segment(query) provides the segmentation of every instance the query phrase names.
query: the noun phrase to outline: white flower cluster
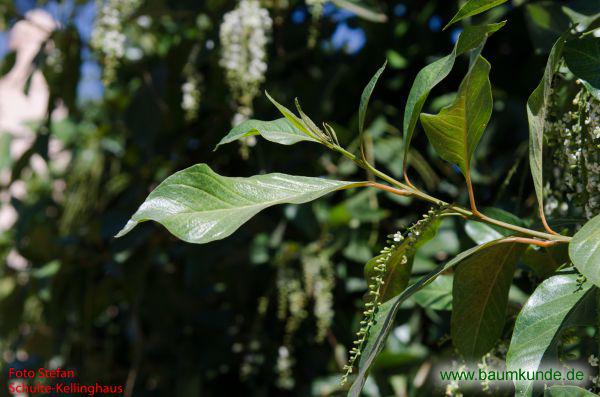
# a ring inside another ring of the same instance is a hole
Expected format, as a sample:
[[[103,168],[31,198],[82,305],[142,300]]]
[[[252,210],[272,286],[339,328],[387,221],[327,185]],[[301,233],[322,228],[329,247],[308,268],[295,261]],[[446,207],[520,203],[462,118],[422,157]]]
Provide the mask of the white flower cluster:
[[[344,366],[345,373],[342,378],[342,385],[346,383],[351,373],[365,346],[372,326],[375,325],[377,312],[382,303],[381,298],[384,281],[388,266],[392,258],[397,258],[397,253],[400,253],[399,263],[403,265],[407,264],[410,259],[414,254],[415,245],[420,237],[433,223],[442,210],[442,208],[437,210],[431,209],[421,219],[407,229],[406,236],[399,232],[389,236],[388,245],[382,249],[376,258],[374,267],[375,275],[367,279],[370,298],[365,304],[366,309],[363,313],[363,319],[360,323],[361,327],[357,333],[357,340],[354,341],[354,346],[349,352],[349,359],[348,364]]]
[[[181,106],[184,111],[186,120],[193,120],[197,115],[199,108],[201,96],[200,85],[203,77],[198,73],[193,73],[188,76],[181,88],[182,94]]]
[[[272,28],[272,21],[267,10],[261,7],[258,0],[241,0],[235,9],[225,14],[220,28],[221,54],[220,65],[224,68],[226,80],[235,99],[239,110],[235,122],[246,120],[252,113],[252,103],[259,91],[260,85],[264,82],[267,69],[266,59],[267,55],[266,48]]]
[[[589,94],[583,87],[578,93],[573,101],[573,109],[565,112],[554,111],[551,115],[546,132],[553,165],[552,174],[545,188],[546,201],[545,210],[547,214],[557,213],[564,216],[569,213],[570,205],[574,203],[574,207],[582,209],[585,217],[589,220],[600,212],[600,101]]]
[[[105,83],[109,83],[114,80],[116,71],[121,58],[125,56],[127,38],[123,31],[126,19],[132,15],[138,8],[141,4],[141,0],[97,0],[98,17],[91,38],[91,46],[102,55],[102,61],[104,69],[104,79]]]
[[[310,256],[304,257],[302,262],[304,275],[305,289],[306,294],[312,297],[314,301],[313,313],[316,319],[317,331],[315,339],[318,342],[322,342],[325,338],[328,331],[332,323],[334,315],[333,306],[333,289],[335,285],[335,281],[333,265],[326,255],[315,256]]]

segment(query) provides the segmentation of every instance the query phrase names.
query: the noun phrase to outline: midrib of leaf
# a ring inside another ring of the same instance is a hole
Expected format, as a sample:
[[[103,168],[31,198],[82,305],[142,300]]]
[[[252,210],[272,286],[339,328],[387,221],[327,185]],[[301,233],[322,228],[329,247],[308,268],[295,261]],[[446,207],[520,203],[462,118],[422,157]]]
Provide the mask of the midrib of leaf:
[[[510,248],[506,252],[503,258],[500,263],[501,264],[495,268],[499,270],[495,274],[493,278],[493,282],[490,283],[491,288],[487,290],[484,301],[485,304],[482,313],[485,312],[485,308],[490,300],[491,292],[500,274],[501,273],[506,262],[516,245],[517,244],[512,244]],[[482,315],[477,325],[475,334],[475,338],[473,338],[473,347],[475,346],[480,334],[483,322],[481,320],[484,316]]]

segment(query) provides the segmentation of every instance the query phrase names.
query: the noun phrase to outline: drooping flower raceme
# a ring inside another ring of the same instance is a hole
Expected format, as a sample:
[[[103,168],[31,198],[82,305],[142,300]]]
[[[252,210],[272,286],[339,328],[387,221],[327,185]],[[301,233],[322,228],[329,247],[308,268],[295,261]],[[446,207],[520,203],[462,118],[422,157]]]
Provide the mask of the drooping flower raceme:
[[[267,10],[261,7],[258,0],[241,0],[235,9],[225,14],[220,29],[221,53],[220,65],[224,68],[226,80],[238,107],[238,114],[234,118],[235,124],[243,121],[251,116],[253,99],[257,96],[260,86],[264,81],[267,68],[267,53],[266,49],[272,27],[272,21]]]
[[[354,345],[349,352],[349,357],[348,364],[344,366],[345,373],[342,378],[341,384],[345,384],[353,371],[356,364],[359,360],[369,336],[371,329],[376,324],[376,315],[382,303],[381,298],[386,276],[390,262],[398,250],[401,255],[400,260],[400,265],[405,265],[410,261],[414,254],[417,242],[431,227],[435,222],[441,212],[444,208],[430,209],[424,217],[409,227],[405,234],[399,231],[392,235],[388,236],[387,246],[382,249],[376,260],[375,271],[375,276],[368,280],[369,299],[365,304],[365,309],[363,313],[363,319],[360,323],[361,327],[357,333],[357,338],[354,342]]]
[[[141,0],[97,0],[98,15],[91,39],[91,47],[101,54],[101,60],[104,68],[103,73],[103,78],[106,85],[115,79],[116,69],[125,54],[126,44],[127,38],[123,31],[126,21],[138,8],[141,4]]]
[[[552,167],[549,171],[547,177],[548,181],[545,187],[545,211],[549,214],[556,214],[564,216],[575,211],[580,211],[589,220],[600,212],[600,101],[590,94],[585,88],[581,88],[575,97],[569,105],[569,110],[561,106],[557,93],[552,93],[556,104],[550,115],[548,126],[545,134],[552,161]]]

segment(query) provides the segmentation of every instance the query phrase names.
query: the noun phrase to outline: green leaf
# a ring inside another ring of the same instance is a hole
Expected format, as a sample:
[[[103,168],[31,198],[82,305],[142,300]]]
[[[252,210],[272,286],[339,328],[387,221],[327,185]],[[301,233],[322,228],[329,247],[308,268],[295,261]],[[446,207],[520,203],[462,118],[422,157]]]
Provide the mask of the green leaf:
[[[561,326],[569,321],[585,303],[583,298],[590,289],[592,283],[586,283],[579,285],[576,274],[551,276],[538,286],[518,315],[507,355],[507,371],[535,371],[539,368],[546,353],[552,349],[555,341],[560,335]],[[531,396],[534,385],[532,381],[515,381],[516,396]]]
[[[379,78],[384,71],[387,64],[387,59],[382,66],[378,70],[374,75],[369,82],[365,87],[362,93],[359,108],[359,133],[361,137],[364,130],[365,117],[370,98],[377,82]]]
[[[313,138],[297,128],[286,118],[281,118],[271,121],[247,120],[236,126],[216,145],[215,150],[220,146],[237,140],[244,137],[260,135],[269,141],[284,145],[291,145],[303,141],[318,142]]]
[[[459,254],[447,263],[438,267],[428,274],[411,285],[400,294],[384,303],[379,308],[375,317],[375,323],[371,329],[364,347],[360,356],[360,361],[358,367],[358,373],[348,393],[348,397],[359,397],[363,386],[366,380],[370,368],[378,354],[383,348],[385,342],[390,331],[393,326],[395,317],[401,305],[404,301],[429,284],[443,273],[454,266],[480,250],[498,244],[498,240],[482,245],[476,246]]]
[[[312,137],[312,136],[309,130],[302,120],[296,116],[293,112],[286,107],[282,105],[269,95],[268,91],[264,91],[267,97],[275,106],[286,119],[291,123],[293,127],[305,133],[307,136]]]
[[[225,177],[217,174],[205,164],[199,164],[180,171],[165,179],[148,197],[116,237],[121,237],[133,229],[138,223],[150,220],[160,223],[179,239],[192,243],[205,243],[227,237],[258,212],[273,205],[286,203],[299,204],[314,200],[333,191],[361,185],[357,183],[289,175],[277,173],[253,176],[248,178]]]
[[[567,65],[573,74],[580,79],[585,81],[595,88],[600,90],[600,38],[587,35],[582,38],[567,41],[564,47],[564,58]]]
[[[550,53],[542,79],[527,101],[527,111],[529,126],[529,155],[530,165],[540,213],[543,213],[543,175],[542,168],[543,138],[546,127],[552,80],[561,58],[564,41],[561,37],[555,43]]]
[[[479,14],[499,5],[507,1],[508,0],[469,0],[464,4],[447,25],[443,28],[444,30],[453,24],[465,18]]]
[[[432,146],[443,159],[457,165],[465,176],[469,173],[471,157],[484,131],[492,112],[492,102],[491,85],[489,79],[490,64],[480,55],[477,60],[472,66],[460,85],[457,96],[453,103],[440,111],[437,115],[421,114],[421,122]]]
[[[406,238],[393,252],[391,257],[386,264],[386,271],[383,276],[384,282],[380,290],[380,298],[381,302],[385,302],[400,294],[407,286],[409,282],[415,254],[417,249],[424,244],[432,239],[436,234],[440,224],[439,219],[433,221],[419,236],[416,241]],[[364,271],[366,281],[370,284],[374,282],[373,279],[380,274],[374,269],[377,264],[377,260],[385,255],[381,254],[373,258],[366,263]]]
[[[456,57],[474,49],[477,55],[480,51],[489,36],[504,26],[505,22],[492,24],[466,27],[459,37],[452,52],[448,55],[439,59],[423,68],[417,75],[410,90],[405,109],[403,122],[404,164],[406,165],[411,142],[418,119],[418,117],[431,90],[445,78],[449,74],[453,67]]]
[[[569,262],[568,247],[566,244],[559,244],[559,245],[548,247],[544,247],[528,246],[523,254],[522,259],[523,264],[531,268],[536,275],[541,278],[546,278],[554,273],[557,268],[564,264]]]
[[[559,386],[553,386],[546,389],[544,393],[544,397],[597,397],[597,395],[577,386],[567,385],[561,385]]]
[[[467,221],[465,224],[465,232],[472,240],[478,244],[481,244],[508,236],[515,233],[507,229],[497,226],[475,221]],[[516,225],[524,226],[522,220],[515,215],[501,209],[491,207],[493,208],[484,208],[482,211],[484,214],[496,219]]]
[[[516,265],[525,247],[523,244],[511,243],[507,244],[496,245],[480,250],[459,264],[454,274],[451,325],[451,334],[453,342],[459,352],[467,359],[478,359],[490,350],[502,334],[506,313],[509,291]]]
[[[600,215],[597,215],[586,223],[573,237],[569,245],[569,255],[574,265],[586,278],[597,286],[600,286]]]
[[[438,277],[425,287],[414,294],[413,299],[419,306],[426,308],[445,311],[452,310],[452,299],[453,279],[453,275],[443,275]]]

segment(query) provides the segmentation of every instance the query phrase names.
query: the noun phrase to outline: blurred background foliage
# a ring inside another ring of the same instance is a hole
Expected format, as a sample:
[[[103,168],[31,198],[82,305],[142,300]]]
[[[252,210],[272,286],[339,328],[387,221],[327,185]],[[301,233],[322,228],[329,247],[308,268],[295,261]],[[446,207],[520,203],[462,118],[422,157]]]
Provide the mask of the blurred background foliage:
[[[145,224],[119,241],[112,238],[154,186],[173,172],[203,161],[222,175],[243,176],[269,172],[354,179],[366,178],[353,164],[319,148],[303,144],[290,148],[263,141],[228,145],[213,153],[214,145],[228,132],[240,107],[221,64],[222,47],[219,32],[224,15],[236,7],[237,1],[148,0],[115,2],[129,8],[116,26],[124,36],[123,53],[109,59],[107,50],[92,43],[101,1],[0,1],[0,49],[2,73],[8,73],[16,60],[8,45],[8,31],[32,9],[43,8],[60,23],[33,62],[49,84],[48,115],[30,125],[36,139],[19,157],[10,155],[10,134],[0,135],[0,167],[5,174],[2,205],[16,209],[16,221],[0,233],[0,347],[2,369],[58,366],[76,369],[82,381],[126,384],[126,395],[142,396],[187,395],[317,396],[340,395],[340,373],[360,319],[365,285],[362,266],[385,244],[386,235],[408,226],[427,210],[425,204],[372,191],[337,193],[313,204],[272,208],[259,214],[228,239],[200,246],[183,243],[155,224]],[[387,57],[389,65],[372,99],[368,120],[369,155],[384,170],[399,178],[402,168],[401,123],[405,100],[416,73],[428,62],[449,53],[461,27],[441,31],[461,2],[440,0],[365,1],[361,3],[321,2],[322,10],[298,0],[272,0],[261,2],[273,21],[266,48],[266,75],[256,97],[243,103],[257,119],[276,119],[277,113],[261,91],[265,89],[287,107],[298,97],[307,115],[333,124],[343,145],[357,149],[357,105],[364,85]],[[479,23],[508,19],[507,25],[491,37],[483,53],[491,63],[495,113],[475,157],[473,178],[481,206],[497,206],[522,217],[536,211],[528,167],[525,101],[540,79],[549,47],[569,23],[558,2],[513,1],[474,18]],[[363,392],[370,396],[440,395],[431,365],[454,356],[449,334],[452,275],[445,275],[406,304]],[[422,132],[414,137],[410,163],[414,181],[439,197],[464,204],[466,196],[460,173],[434,156]],[[419,274],[474,244],[475,230],[467,234],[462,223],[446,220],[439,234],[417,254],[414,272]],[[433,92],[424,110],[432,113],[449,103],[466,69],[465,59]],[[507,339],[516,313],[538,281],[532,274],[518,271],[511,295]],[[68,154],[66,162],[56,165],[51,140]],[[585,14],[594,1],[581,2],[569,6]],[[49,117],[56,107],[67,108],[67,116]],[[35,158],[46,164],[46,173],[36,173]],[[17,183],[27,194],[7,193]]]

